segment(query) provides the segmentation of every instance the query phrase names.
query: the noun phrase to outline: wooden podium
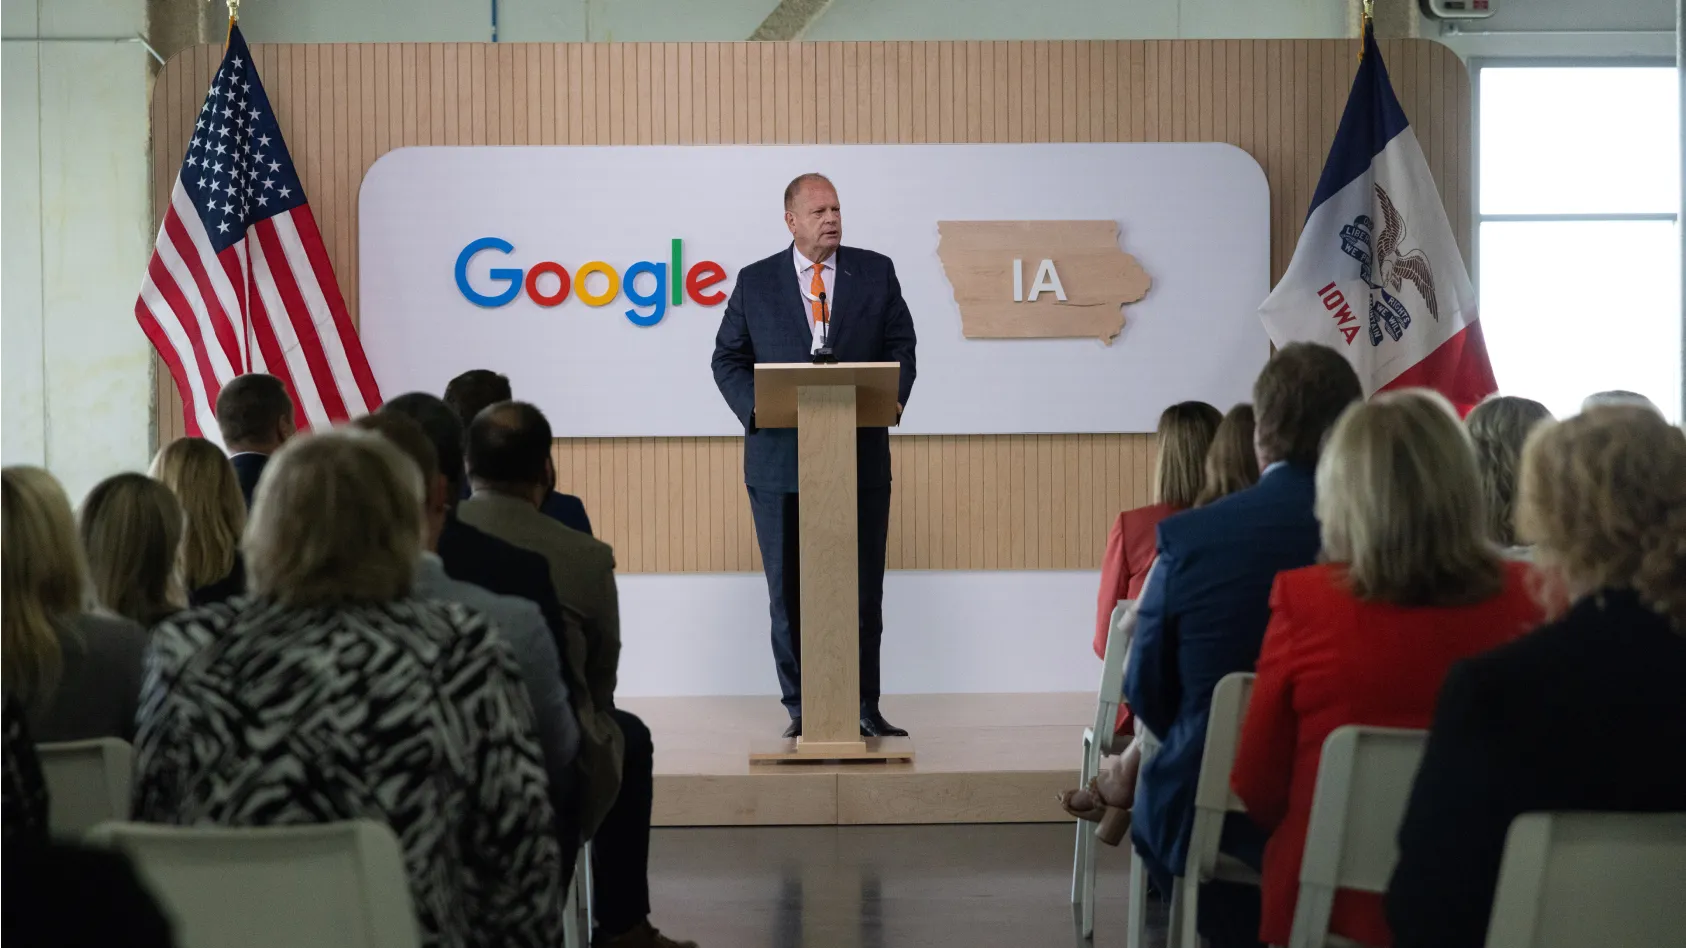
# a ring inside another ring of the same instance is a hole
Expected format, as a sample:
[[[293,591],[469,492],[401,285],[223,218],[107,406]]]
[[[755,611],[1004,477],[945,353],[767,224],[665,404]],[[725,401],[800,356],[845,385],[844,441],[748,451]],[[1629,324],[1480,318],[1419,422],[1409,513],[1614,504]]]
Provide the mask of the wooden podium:
[[[751,748],[750,761],[912,759],[913,752],[910,738],[862,738],[859,729],[859,656],[858,541],[856,428],[896,425],[900,365],[891,363],[776,363],[755,365],[755,424],[762,428],[798,428],[798,447],[801,671],[803,735],[795,740],[775,739]]]

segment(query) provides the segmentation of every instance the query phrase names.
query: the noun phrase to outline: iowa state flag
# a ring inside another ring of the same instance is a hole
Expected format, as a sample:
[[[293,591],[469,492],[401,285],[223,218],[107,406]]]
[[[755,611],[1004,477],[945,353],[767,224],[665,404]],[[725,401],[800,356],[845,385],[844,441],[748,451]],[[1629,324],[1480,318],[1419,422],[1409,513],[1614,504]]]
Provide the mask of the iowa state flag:
[[[1259,310],[1272,343],[1316,342],[1345,353],[1369,395],[1388,388],[1421,387],[1436,389],[1463,410],[1497,390],[1479,325],[1476,296],[1422,150],[1393,91],[1372,30],[1366,28],[1362,60],[1299,241],[1286,273]]]

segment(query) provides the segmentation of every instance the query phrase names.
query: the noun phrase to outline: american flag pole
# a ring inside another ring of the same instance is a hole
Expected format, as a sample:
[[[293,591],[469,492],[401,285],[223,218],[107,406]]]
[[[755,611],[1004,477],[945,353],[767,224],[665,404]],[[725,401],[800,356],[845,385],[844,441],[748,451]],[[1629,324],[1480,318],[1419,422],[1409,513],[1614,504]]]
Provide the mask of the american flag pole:
[[[292,396],[299,428],[324,428],[379,407],[380,395],[338,285],[329,255],[237,20],[232,17],[223,59],[205,97],[172,192],[136,306],[137,321],[168,366],[182,396],[187,433],[218,440],[214,405],[221,386],[246,370],[278,376]]]

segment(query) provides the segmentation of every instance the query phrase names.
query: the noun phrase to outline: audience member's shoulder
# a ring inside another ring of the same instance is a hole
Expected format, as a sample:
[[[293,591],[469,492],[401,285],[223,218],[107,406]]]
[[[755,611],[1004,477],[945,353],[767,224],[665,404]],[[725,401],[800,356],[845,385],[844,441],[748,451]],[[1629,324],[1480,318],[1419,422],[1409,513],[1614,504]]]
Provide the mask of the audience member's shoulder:
[[[84,612],[75,619],[76,629],[85,642],[96,643],[103,647],[109,648],[140,649],[148,639],[148,631],[138,623],[123,617],[95,612]]]
[[[849,246],[843,248],[840,257],[850,257],[852,261],[872,267],[893,268],[893,261],[887,255],[871,250],[863,248]]]
[[[614,560],[612,546],[604,541],[566,526],[545,516],[547,539],[553,544],[588,562],[605,562],[612,565]]]
[[[1280,602],[1283,606],[1288,607],[1334,596],[1349,596],[1341,567],[1334,564],[1319,563],[1309,566],[1277,572],[1274,582],[1272,596],[1273,608]]]
[[[1123,511],[1119,516],[1119,522],[1127,535],[1141,530],[1150,529],[1176,513],[1168,504],[1156,503]]]
[[[415,633],[435,644],[443,644],[451,651],[471,651],[492,637],[493,621],[482,611],[461,601],[412,597],[375,606],[407,633]]]

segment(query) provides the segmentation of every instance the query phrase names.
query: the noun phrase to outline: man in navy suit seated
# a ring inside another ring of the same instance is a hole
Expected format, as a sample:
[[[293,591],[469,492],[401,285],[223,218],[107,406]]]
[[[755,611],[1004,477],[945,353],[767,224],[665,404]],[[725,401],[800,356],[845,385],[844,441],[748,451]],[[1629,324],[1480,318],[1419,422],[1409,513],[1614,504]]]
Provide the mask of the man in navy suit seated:
[[[770,594],[772,645],[784,703],[792,719],[785,737],[801,735],[797,430],[758,428],[755,423],[754,364],[808,362],[827,337],[836,362],[900,362],[898,408],[905,407],[916,375],[914,326],[891,261],[880,253],[842,246],[840,206],[836,189],[823,174],[801,174],[784,191],[784,217],[794,243],[740,271],[719,330],[711,366],[718,388],[745,429],[745,478]],[[907,732],[886,722],[879,710],[882,597],[891,491],[890,439],[886,428],[861,428],[857,432],[860,703],[861,733],[866,736],[905,736]]]
[[[246,504],[250,508],[257,483],[270,457],[296,430],[294,405],[281,378],[263,373],[248,373],[236,377],[220,389],[215,406],[218,425]]]
[[[1158,528],[1157,565],[1140,600],[1137,629],[1123,690],[1131,708],[1163,744],[1140,771],[1131,835],[1162,894],[1169,891],[1170,875],[1183,875],[1213,690],[1225,674],[1254,671],[1269,618],[1269,597],[1277,572],[1313,564],[1320,548],[1320,530],[1314,512],[1314,474],[1324,435],[1347,406],[1364,395],[1355,373],[1340,353],[1319,345],[1296,343],[1282,348],[1263,369],[1254,386],[1255,448],[1263,475],[1256,485],[1208,505],[1167,518]],[[1201,932],[1216,946],[1258,944],[1259,889],[1216,883],[1201,893]],[[1224,826],[1222,849],[1257,867],[1262,860],[1263,832],[1241,816]]]
[[[513,400],[511,385],[507,376],[484,369],[475,369],[463,373],[448,382],[443,399],[458,415],[464,430],[468,428],[481,410],[493,404]],[[592,528],[585,506],[579,497],[552,489],[540,508],[541,512],[566,526],[592,536]],[[469,492],[466,478],[464,478],[462,495],[465,500]]]

